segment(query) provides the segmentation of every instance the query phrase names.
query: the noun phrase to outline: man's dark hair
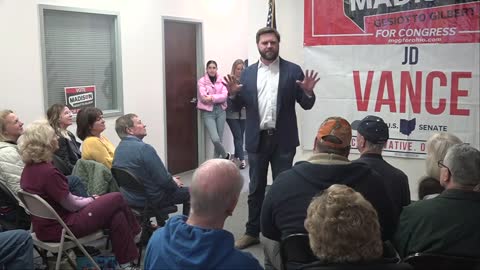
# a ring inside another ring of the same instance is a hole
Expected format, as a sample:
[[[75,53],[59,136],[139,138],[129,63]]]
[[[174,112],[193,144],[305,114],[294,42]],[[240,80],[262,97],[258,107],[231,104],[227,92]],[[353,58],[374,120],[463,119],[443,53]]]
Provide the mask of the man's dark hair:
[[[260,29],[259,29],[256,34],[256,42],[258,45],[260,37],[260,36],[266,34],[273,33],[276,37],[279,43],[280,43],[280,36],[279,32],[275,29],[270,27],[264,27]]]

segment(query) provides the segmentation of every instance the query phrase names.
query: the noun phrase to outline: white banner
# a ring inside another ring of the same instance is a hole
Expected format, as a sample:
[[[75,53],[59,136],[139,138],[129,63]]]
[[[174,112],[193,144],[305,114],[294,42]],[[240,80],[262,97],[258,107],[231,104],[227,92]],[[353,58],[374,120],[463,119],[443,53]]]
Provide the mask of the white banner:
[[[303,113],[302,132],[302,140],[306,149],[312,149],[314,136],[321,122],[328,116],[342,116],[351,122],[362,119],[365,115],[375,115],[383,118],[389,126],[390,138],[386,146],[384,155],[421,158],[425,157],[425,142],[434,132],[441,131],[453,133],[465,142],[471,144],[478,149],[480,145],[480,43],[462,43],[456,44],[361,45],[323,46],[305,47],[305,61],[306,69],[312,69],[319,72],[321,79],[315,90],[317,98],[314,108]],[[355,137],[351,147],[355,149]]]

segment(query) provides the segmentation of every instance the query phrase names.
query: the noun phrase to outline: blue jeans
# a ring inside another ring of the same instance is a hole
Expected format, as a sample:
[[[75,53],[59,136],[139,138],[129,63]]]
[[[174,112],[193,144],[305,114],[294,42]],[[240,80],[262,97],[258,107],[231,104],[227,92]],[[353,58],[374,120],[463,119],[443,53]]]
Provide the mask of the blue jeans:
[[[244,150],[243,146],[244,142],[245,122],[245,119],[228,119],[226,120],[229,126],[233,136],[234,140],[234,145],[235,149],[234,156],[240,160],[244,160]]]
[[[223,134],[226,118],[226,113],[219,104],[214,104],[212,112],[201,110],[201,116],[211,140],[214,146],[214,157],[217,158],[219,157],[224,159],[227,155],[225,150],[222,144],[222,140]]]
[[[246,234],[255,237],[259,237],[260,227],[260,215],[262,206],[264,199],[267,182],[268,168],[271,163],[273,181],[282,172],[291,168],[296,149],[288,150],[281,149],[276,141],[275,135],[266,135],[262,133],[260,136],[260,140],[259,151],[255,153],[249,152],[248,154],[250,170],[249,171],[250,181],[249,185],[248,206],[248,220],[246,224]]]
[[[85,187],[80,177],[72,175],[68,175],[70,176],[66,176],[68,182],[70,194],[71,193],[74,195],[82,197],[89,197],[89,196]]]
[[[5,266],[5,269],[34,269],[33,258],[33,242],[29,231],[23,230],[10,230],[12,231],[0,232],[0,269]]]

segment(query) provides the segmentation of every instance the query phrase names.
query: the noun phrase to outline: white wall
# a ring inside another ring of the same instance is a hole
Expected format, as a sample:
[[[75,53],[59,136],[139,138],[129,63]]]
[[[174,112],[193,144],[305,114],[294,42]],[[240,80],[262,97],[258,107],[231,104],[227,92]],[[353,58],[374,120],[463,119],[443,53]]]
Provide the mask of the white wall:
[[[266,0],[180,0],[174,1],[158,0],[0,0],[0,31],[2,38],[0,45],[0,88],[1,94],[0,108],[12,108],[24,122],[28,123],[44,116],[44,109],[38,11],[38,4],[58,5],[81,8],[114,11],[120,13],[121,42],[123,66],[124,104],[125,112],[134,112],[140,115],[148,126],[149,135],[145,140],[154,146],[165,161],[165,130],[163,106],[164,100],[163,55],[163,46],[161,22],[162,16],[179,17],[203,22],[205,60],[212,59],[217,60],[221,74],[228,74],[232,62],[238,58],[248,58],[250,63],[254,63],[259,57],[255,42],[255,34],[258,29],[265,26],[268,8]],[[303,66],[303,0],[276,0],[277,27],[281,34],[280,54],[284,58]],[[417,181],[423,174],[423,160],[396,158],[386,158],[389,162],[406,172],[409,177],[411,189],[415,198]],[[114,119],[110,118],[107,122],[107,130],[105,134],[116,144],[118,139],[114,131]],[[233,152],[233,145],[230,132],[226,124],[224,141],[228,150]],[[206,138],[208,155],[212,152],[211,142]],[[299,149],[296,160],[308,155]],[[326,91],[319,82],[316,91]],[[302,122],[302,109],[296,112]],[[315,125],[319,124],[324,119],[319,119]],[[309,145],[313,142],[301,142]],[[352,154],[351,159],[358,158]]]
[[[296,0],[276,0],[276,8],[277,28],[281,35],[280,50],[280,56],[303,67],[304,61],[303,49],[304,13],[304,1]],[[249,46],[248,50],[250,63],[257,61],[259,57],[255,42],[255,32],[260,28],[265,26],[268,8],[266,1],[249,0],[250,7],[249,8]],[[417,159],[410,159],[391,157],[384,158],[394,166],[405,172],[409,178],[410,188],[412,195],[412,199],[417,199],[417,191],[418,179],[424,175],[424,161]],[[312,153],[309,151],[303,151],[301,145],[297,150],[297,154],[294,160],[301,160],[307,158]],[[302,114],[303,110],[297,105],[297,114],[299,123],[304,120]],[[316,87],[315,91],[329,91],[323,88],[321,79]],[[300,144],[312,145],[315,134],[311,135],[312,140]],[[359,154],[352,154],[348,157],[352,160],[359,158]],[[314,125],[319,126],[324,119],[318,119],[318,123],[311,123]],[[336,112],[332,110],[331,115],[336,115]]]
[[[43,82],[38,5],[42,4],[118,12],[120,17],[123,81],[124,108],[126,113],[136,112],[148,126],[149,135],[144,139],[156,148],[160,155],[165,161],[165,131],[164,114],[163,41],[162,16],[176,17],[203,22],[204,52],[205,59],[215,59],[222,74],[229,72],[233,61],[238,58],[247,58],[247,48],[245,38],[248,29],[246,23],[248,4],[241,0],[178,0],[174,1],[160,0],[0,0],[0,30],[2,41],[0,45],[0,86],[1,95],[0,108],[12,108],[25,124],[44,117]],[[119,140],[114,130],[114,118],[108,118],[105,134],[116,146]],[[227,135],[226,141],[233,141]]]

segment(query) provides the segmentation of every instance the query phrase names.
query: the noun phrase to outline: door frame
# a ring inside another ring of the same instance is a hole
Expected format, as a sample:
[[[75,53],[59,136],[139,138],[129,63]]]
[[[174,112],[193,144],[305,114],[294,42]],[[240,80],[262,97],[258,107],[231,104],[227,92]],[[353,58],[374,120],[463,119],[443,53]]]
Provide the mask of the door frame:
[[[165,22],[169,21],[192,24],[195,25],[196,33],[196,53],[197,57],[196,61],[197,65],[196,69],[197,71],[197,76],[196,80],[198,80],[201,74],[205,72],[203,63],[204,59],[203,21],[189,18],[166,16],[161,16],[162,41],[165,41]],[[206,160],[206,155],[205,134],[205,130],[200,113],[197,113],[197,158],[198,162],[197,167]],[[163,119],[166,124],[167,122],[167,109],[166,86],[165,51],[165,43],[162,46],[162,55],[163,79],[163,101]],[[168,169],[168,158],[167,125],[165,124],[164,133],[164,146],[166,158],[165,157],[164,163]]]

